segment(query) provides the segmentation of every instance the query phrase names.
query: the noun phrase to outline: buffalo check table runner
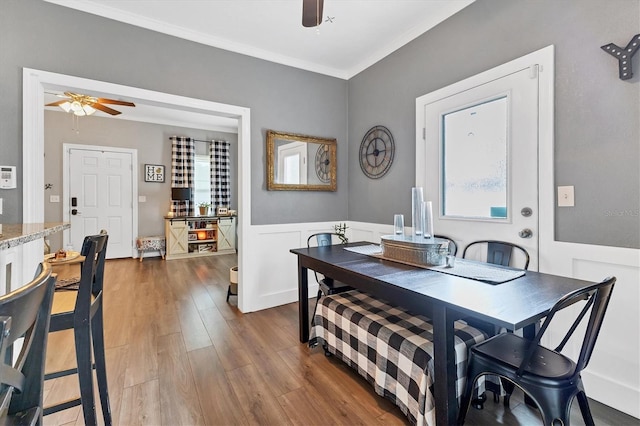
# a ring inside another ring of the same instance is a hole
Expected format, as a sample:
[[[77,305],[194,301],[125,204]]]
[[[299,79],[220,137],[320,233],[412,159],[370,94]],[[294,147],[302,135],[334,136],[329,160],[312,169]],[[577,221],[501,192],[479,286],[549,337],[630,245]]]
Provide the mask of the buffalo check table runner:
[[[352,290],[320,299],[311,331],[309,346],[323,345],[331,353],[349,365],[374,386],[376,393],[390,400],[399,407],[413,425],[435,425],[435,405],[433,395],[434,384],[433,335],[431,320],[423,316],[414,315],[399,307],[393,306],[364,292]],[[456,387],[458,399],[465,388],[468,348],[486,339],[486,334],[458,320],[455,325],[455,346],[457,373]],[[479,381],[482,392],[485,383]]]

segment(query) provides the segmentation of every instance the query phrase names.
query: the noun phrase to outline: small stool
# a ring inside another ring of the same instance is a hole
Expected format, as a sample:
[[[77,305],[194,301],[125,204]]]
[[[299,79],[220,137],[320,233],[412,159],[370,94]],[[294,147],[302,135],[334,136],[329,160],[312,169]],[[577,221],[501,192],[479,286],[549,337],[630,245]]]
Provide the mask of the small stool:
[[[163,260],[165,257],[165,236],[145,236],[143,237],[138,237],[136,240],[136,246],[139,254],[140,262],[144,261],[143,260],[143,255],[145,251],[159,251]]]
[[[231,296],[237,296],[238,294],[238,266],[233,266],[235,267],[230,268],[230,283],[228,287],[227,295],[226,300],[228,303],[230,295]]]

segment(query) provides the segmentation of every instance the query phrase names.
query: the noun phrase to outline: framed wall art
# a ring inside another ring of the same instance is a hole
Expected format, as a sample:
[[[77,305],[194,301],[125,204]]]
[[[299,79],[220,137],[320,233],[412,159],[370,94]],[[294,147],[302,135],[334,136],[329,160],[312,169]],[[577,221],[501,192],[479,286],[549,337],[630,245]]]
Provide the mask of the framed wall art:
[[[144,171],[145,169],[145,182],[165,182],[165,166],[163,165],[145,164]]]

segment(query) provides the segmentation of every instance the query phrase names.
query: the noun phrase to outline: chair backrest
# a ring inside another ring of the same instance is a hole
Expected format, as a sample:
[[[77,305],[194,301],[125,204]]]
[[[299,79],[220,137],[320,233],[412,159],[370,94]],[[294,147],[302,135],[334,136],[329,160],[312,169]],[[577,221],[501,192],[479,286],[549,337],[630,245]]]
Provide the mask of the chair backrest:
[[[332,245],[332,239],[333,235],[337,235],[339,234],[328,232],[323,232],[321,233],[316,233],[309,236],[307,240],[307,247],[312,247],[311,242],[315,237],[316,242],[316,246],[320,247]],[[321,279],[316,271],[314,271],[315,276],[318,283],[320,283]],[[330,279],[325,277],[324,279]]]
[[[332,236],[337,234],[329,232],[325,232],[321,233],[316,233],[309,236],[307,242],[307,247],[311,247],[311,241],[315,238],[317,247],[318,246],[327,246],[332,245]]]
[[[78,287],[78,294],[76,300],[75,311],[81,318],[88,318],[89,314],[92,297],[96,300],[100,299],[102,295],[104,276],[104,271],[108,238],[108,234],[102,233],[97,235],[85,236],[81,250],[81,255],[85,256],[85,261],[82,263],[80,281]]]
[[[38,266],[35,277],[31,282],[10,293],[0,297],[0,366],[0,424],[7,424],[6,415],[39,407],[38,415],[41,421],[43,396],[44,365],[53,293],[56,279],[52,276],[51,267],[47,262]],[[14,362],[14,342],[23,337],[19,354]]]
[[[588,364],[593,351],[616,280],[616,277],[609,277],[598,283],[570,293],[558,300],[546,317],[531,346],[523,358],[518,374],[522,373],[534,354],[537,346],[557,312],[575,303],[584,302],[584,306],[560,343],[554,350],[560,353],[589,311],[591,312],[587,323],[579,356],[574,373],[582,371]]]
[[[528,269],[530,261],[530,257],[526,249],[516,244],[504,241],[490,240],[478,240],[468,244],[463,251],[462,257],[466,259],[468,250],[472,247],[478,247],[482,245],[486,245],[487,253],[486,262],[488,263],[505,266],[510,266],[514,250],[518,250],[524,258],[524,265],[522,269]]]
[[[449,237],[441,235],[434,235],[435,238],[443,239],[448,241],[448,245],[449,253],[450,255],[455,256],[457,253],[457,245],[454,240]]]

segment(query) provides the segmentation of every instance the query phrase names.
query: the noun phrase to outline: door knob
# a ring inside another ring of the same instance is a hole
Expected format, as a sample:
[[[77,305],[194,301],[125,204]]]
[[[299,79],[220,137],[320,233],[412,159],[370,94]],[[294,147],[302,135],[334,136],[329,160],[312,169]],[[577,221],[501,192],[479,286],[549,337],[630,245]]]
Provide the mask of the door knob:
[[[71,214],[74,215],[81,215],[81,211],[80,213],[77,209],[72,209]]]
[[[533,232],[532,230],[528,228],[525,228],[519,231],[519,236],[522,238],[531,238],[533,234]]]

